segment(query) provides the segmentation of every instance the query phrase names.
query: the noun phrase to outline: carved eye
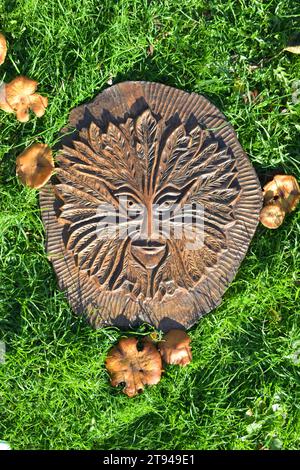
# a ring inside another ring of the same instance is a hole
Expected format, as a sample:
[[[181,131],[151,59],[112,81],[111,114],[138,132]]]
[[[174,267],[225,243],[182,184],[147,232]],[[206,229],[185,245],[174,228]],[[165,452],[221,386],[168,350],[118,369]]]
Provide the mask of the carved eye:
[[[133,199],[129,197],[123,202],[124,206],[122,207],[124,207],[128,217],[132,219],[135,219],[140,217],[140,216],[143,212],[143,208],[141,204]]]
[[[140,204],[133,200],[129,199],[126,202],[126,208],[131,211],[140,211],[140,206],[141,208]]]
[[[124,190],[117,192],[115,194],[119,199],[119,206],[124,210],[125,208],[125,211],[134,213],[141,212],[141,206],[139,202],[126,191],[126,193]]]
[[[181,196],[181,191],[176,188],[169,186],[162,189],[156,196],[154,202],[157,207],[159,212],[168,211],[173,207],[173,205],[177,203]]]
[[[169,201],[165,201],[159,205],[159,209],[160,211],[164,211],[168,210],[172,207],[173,203],[174,202]]]

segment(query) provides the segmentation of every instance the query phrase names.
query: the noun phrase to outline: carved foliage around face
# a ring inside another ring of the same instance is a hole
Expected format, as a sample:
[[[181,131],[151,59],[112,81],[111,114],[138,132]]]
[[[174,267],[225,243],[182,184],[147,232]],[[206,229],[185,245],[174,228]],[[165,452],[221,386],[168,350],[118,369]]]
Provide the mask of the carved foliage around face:
[[[197,284],[208,268],[216,264],[219,256],[226,247],[227,229],[235,223],[234,206],[240,191],[237,176],[236,164],[229,150],[197,123],[189,131],[182,123],[171,125],[147,109],[136,117],[117,124],[110,121],[104,133],[93,121],[88,129],[81,130],[78,140],[73,141],[73,148],[64,146],[58,157],[59,167],[56,172],[60,182],[54,186],[60,204],[58,215],[59,221],[64,224],[64,234],[65,248],[72,252],[78,268],[98,280],[100,289],[112,290],[121,289],[135,299],[155,298],[160,300],[166,293],[171,294],[178,288],[190,289]],[[183,212],[188,219],[188,230],[182,228]]]

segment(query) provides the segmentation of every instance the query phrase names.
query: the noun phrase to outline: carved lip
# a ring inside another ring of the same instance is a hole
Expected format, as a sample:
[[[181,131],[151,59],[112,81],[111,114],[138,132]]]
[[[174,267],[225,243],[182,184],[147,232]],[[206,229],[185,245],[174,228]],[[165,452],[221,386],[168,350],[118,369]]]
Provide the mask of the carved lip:
[[[131,242],[131,251],[133,255],[139,262],[147,268],[153,268],[159,264],[164,255],[166,248],[166,244],[156,241],[149,241],[141,239],[138,239]]]
[[[131,246],[136,250],[141,252],[145,252],[149,254],[151,253],[156,254],[164,250],[166,245],[165,244],[158,241],[150,241],[143,239],[138,239],[134,241],[132,241]]]

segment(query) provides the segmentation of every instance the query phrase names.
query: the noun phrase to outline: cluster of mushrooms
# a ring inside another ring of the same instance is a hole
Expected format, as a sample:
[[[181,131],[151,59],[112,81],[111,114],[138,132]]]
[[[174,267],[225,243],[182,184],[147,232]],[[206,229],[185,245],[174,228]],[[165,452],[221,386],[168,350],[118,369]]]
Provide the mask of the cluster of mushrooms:
[[[152,335],[139,341],[136,337],[123,338],[109,351],[106,361],[106,367],[110,375],[112,386],[118,386],[123,384],[123,391],[127,396],[132,397],[143,391],[145,385],[154,385],[160,381],[163,370],[163,364],[173,364],[184,366],[190,363],[192,358],[189,337],[185,331],[176,329],[168,332],[160,342]],[[298,181],[291,175],[277,175],[263,187],[264,205],[260,215],[260,220],[263,225],[271,229],[277,228],[282,224],[287,213],[292,212],[300,201],[300,191]],[[24,123],[28,121],[31,111],[38,117],[43,116],[48,105],[48,98],[36,93],[38,84],[35,80],[22,76],[18,76],[9,83],[0,86],[0,109],[9,113],[14,113],[19,121]],[[16,159],[16,174],[24,185],[37,189],[45,185],[53,173],[55,167],[51,148],[43,143],[34,143],[23,151]],[[0,65],[4,63],[7,51],[7,43],[5,37],[0,32]]]
[[[18,121],[25,123],[30,119],[30,110],[38,117],[42,117],[48,105],[48,98],[36,93],[38,82],[24,76],[18,76],[11,81],[0,86],[0,109],[6,112],[15,114]],[[46,144],[36,143],[25,149],[22,154],[18,156],[16,163],[16,171],[17,175],[23,184],[33,188],[41,188],[50,178],[54,169],[54,162],[51,149]],[[7,52],[7,43],[4,35],[0,33],[0,66],[4,63]]]

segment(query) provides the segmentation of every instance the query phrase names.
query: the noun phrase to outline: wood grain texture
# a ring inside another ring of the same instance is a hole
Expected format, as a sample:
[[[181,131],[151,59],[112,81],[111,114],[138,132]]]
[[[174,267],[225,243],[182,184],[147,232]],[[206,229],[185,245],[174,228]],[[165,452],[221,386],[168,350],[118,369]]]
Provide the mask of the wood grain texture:
[[[157,83],[143,82],[124,82],[107,89],[92,101],[73,110],[67,127],[63,129],[58,156],[56,174],[40,193],[40,204],[47,237],[47,250],[57,275],[60,288],[64,290],[75,312],[84,315],[95,328],[111,324],[127,328],[146,321],[165,331],[178,326],[190,327],[202,316],[217,306],[246,253],[257,224],[262,202],[262,193],[255,171],[241,147],[231,126],[217,108],[201,95],[186,92]],[[180,224],[179,207],[199,207],[203,207],[204,233],[201,246],[191,249],[189,243],[202,227],[193,226],[192,231],[178,238],[175,234]],[[160,214],[169,209],[169,234],[152,226],[150,214],[157,210]],[[114,210],[118,211],[119,219],[103,228],[102,219]],[[122,226],[126,227],[126,236],[119,237]]]

